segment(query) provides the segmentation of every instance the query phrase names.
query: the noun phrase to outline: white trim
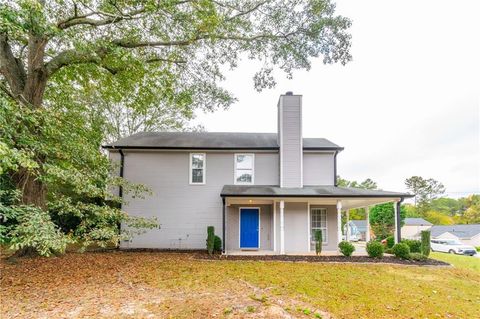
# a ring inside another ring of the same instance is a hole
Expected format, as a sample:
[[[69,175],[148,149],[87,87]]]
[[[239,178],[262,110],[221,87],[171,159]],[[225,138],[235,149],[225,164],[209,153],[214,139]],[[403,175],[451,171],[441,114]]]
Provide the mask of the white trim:
[[[337,245],[342,241],[342,237],[341,220],[342,203],[343,202],[339,201],[337,203],[337,238],[338,242]]]
[[[325,233],[325,241],[322,241],[322,245],[328,245],[329,240],[328,229],[328,208],[319,206],[320,205],[311,205],[315,207],[311,207],[309,204],[309,212],[310,212],[309,216],[310,224],[309,230],[311,233],[311,210],[314,209],[320,209],[325,211],[325,231],[322,230],[322,234]],[[309,237],[309,245],[311,239]]]
[[[251,207],[247,206],[245,207],[239,207],[239,249],[248,250],[259,250],[261,246],[261,211],[260,207]],[[257,209],[258,211],[258,247],[241,247],[241,217],[242,209]]]
[[[189,184],[192,185],[205,185],[206,183],[206,153],[196,152],[193,152],[189,153]],[[203,155],[203,181],[200,183],[196,183],[192,182],[192,159],[193,155]]]
[[[283,178],[284,180],[283,164],[284,166],[283,160],[284,162],[283,153],[283,103],[282,98],[280,98],[278,110],[279,114],[279,128],[278,133],[279,143],[280,163],[280,188],[284,187],[284,183]]]
[[[311,219],[310,208],[310,204],[311,203],[307,202],[307,219],[308,219],[307,223],[308,231],[307,230],[308,236],[308,240],[307,241],[308,247],[307,251],[310,252],[311,250]]]
[[[280,204],[280,254],[285,254],[285,229],[284,220],[285,220],[284,216],[285,202],[282,200],[281,200],[279,206]]]
[[[273,201],[273,250],[275,253],[277,249],[276,248],[276,201]]]
[[[234,184],[237,185],[252,185],[254,184],[255,170],[255,154],[253,153],[235,153],[234,156],[234,172],[233,170]],[[237,168],[237,156],[240,156],[238,155],[248,156],[252,156],[252,169],[251,167],[252,173],[252,181],[250,182],[237,182],[236,176]]]
[[[366,227],[367,225],[365,241],[368,242],[371,240],[370,228],[369,213],[369,206],[367,206],[366,208],[365,206],[366,218]]]
[[[299,104],[299,116],[300,124],[299,122],[300,138],[300,178],[301,176],[300,183],[300,187],[303,187],[303,161],[303,125],[302,102],[303,96],[299,96],[300,101]]]

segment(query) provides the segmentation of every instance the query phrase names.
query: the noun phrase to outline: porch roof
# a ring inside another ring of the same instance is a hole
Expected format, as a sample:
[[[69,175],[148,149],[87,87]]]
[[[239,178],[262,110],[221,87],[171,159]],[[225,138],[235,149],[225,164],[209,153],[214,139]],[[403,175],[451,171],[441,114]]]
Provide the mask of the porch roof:
[[[301,188],[284,188],[274,185],[224,185],[220,195],[223,197],[302,197],[325,198],[394,198],[392,197],[406,198],[413,197],[413,195],[406,193],[377,190],[364,189],[347,187],[339,187],[330,185],[318,186],[305,186]]]

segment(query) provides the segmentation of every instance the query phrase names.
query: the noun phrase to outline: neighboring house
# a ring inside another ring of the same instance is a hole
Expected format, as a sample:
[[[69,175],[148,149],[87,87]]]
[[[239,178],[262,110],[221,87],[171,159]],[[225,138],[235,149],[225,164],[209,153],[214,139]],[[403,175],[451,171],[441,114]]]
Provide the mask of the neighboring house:
[[[344,149],[324,138],[302,138],[302,96],[289,93],[280,97],[278,103],[278,133],[205,133],[167,132],[135,134],[103,147],[109,150],[110,158],[120,163],[120,175],[131,182],[144,184],[151,188],[154,194],[143,199],[133,198],[124,193],[126,203],[123,209],[131,215],[159,218],[159,227],[120,244],[121,248],[204,249],[208,225],[212,225],[222,239],[223,251],[227,253],[239,253],[250,250],[255,250],[265,254],[306,253],[314,251],[313,233],[318,229],[323,230],[324,251],[335,251],[342,237],[341,224],[341,213],[345,210],[394,201],[398,213],[401,199],[412,196],[406,193],[336,187],[337,164],[336,157]],[[319,122],[328,120],[319,118]]]
[[[464,244],[473,246],[478,247],[480,246],[480,224],[468,224],[464,225],[435,225],[431,227],[431,238],[438,239],[454,239],[458,240]]]
[[[365,220],[350,220],[348,224],[349,224],[350,228],[350,234],[354,236],[359,240],[364,241],[366,240],[367,226],[367,221]],[[344,226],[344,234],[346,231],[346,223]],[[403,234],[402,232],[402,237],[404,237]]]
[[[420,239],[421,237],[421,231],[430,229],[431,228],[433,224],[427,221],[422,218],[405,218],[404,221],[404,226],[402,226],[401,231],[402,237],[408,239]]]

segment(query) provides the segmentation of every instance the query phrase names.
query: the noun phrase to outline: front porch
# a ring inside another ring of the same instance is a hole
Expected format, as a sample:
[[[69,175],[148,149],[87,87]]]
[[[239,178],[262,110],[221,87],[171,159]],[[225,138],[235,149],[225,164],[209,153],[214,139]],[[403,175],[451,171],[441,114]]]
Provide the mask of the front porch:
[[[322,230],[323,240],[322,255],[339,255],[338,244],[343,239],[342,224],[342,217],[344,213],[348,220],[349,210],[356,208],[365,208],[367,226],[369,218],[368,208],[374,205],[391,202],[395,202],[396,241],[401,240],[399,206],[404,197],[411,196],[407,194],[380,191],[364,190],[327,186],[330,193],[324,194],[326,187],[309,187],[284,189],[272,186],[225,186],[222,191],[223,207],[223,253],[229,255],[315,255],[314,233],[318,230]],[[366,254],[364,249],[358,249],[355,254],[360,256]],[[369,226],[366,241],[370,240]],[[349,240],[348,230],[344,237]]]

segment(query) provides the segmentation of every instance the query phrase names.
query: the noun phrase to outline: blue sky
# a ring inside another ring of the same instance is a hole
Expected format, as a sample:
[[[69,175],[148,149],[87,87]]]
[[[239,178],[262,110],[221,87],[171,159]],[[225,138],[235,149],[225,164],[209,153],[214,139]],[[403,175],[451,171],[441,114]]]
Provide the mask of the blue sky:
[[[370,177],[384,189],[404,191],[404,179],[413,175],[434,178],[444,183],[450,196],[458,197],[467,193],[480,193],[480,18],[480,1],[373,1],[337,0],[337,12],[352,19],[353,23],[351,31],[353,38],[352,52],[354,60],[346,66],[336,65],[323,65],[321,59],[315,60],[310,71],[296,71],[291,81],[278,71],[276,88],[259,93],[254,90],[252,77],[259,65],[250,61],[242,61],[237,69],[227,72],[227,78],[223,85],[239,99],[229,110],[207,114],[199,113],[194,123],[204,125],[207,131],[276,132],[276,105],[279,94],[289,91],[303,95],[303,128],[305,137],[325,137],[346,148],[339,156],[339,173],[343,178],[361,180]]]

